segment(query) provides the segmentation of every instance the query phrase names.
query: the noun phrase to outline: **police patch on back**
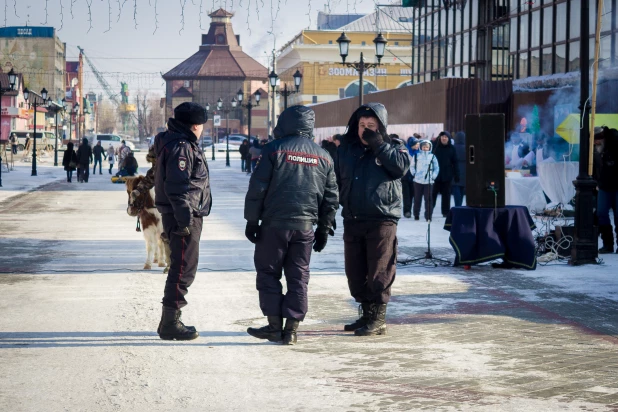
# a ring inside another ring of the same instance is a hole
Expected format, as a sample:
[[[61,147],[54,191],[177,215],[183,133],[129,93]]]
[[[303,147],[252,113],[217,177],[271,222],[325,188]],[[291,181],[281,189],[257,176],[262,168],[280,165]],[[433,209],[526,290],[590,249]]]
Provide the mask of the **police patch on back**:
[[[286,162],[311,166],[318,166],[319,163],[318,156],[306,154],[307,153],[286,153]]]

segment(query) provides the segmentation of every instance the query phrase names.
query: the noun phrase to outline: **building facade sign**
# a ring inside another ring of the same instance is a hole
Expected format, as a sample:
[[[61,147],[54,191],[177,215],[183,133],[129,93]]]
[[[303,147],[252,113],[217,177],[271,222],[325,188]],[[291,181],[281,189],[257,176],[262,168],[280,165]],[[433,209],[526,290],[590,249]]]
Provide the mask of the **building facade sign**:
[[[328,71],[328,76],[355,76],[355,77],[359,76],[359,72],[353,68],[341,68],[331,67]],[[387,76],[387,68],[372,68],[364,71],[364,76],[374,77],[375,76]]]
[[[39,37],[54,38],[54,27],[29,27],[25,26],[23,27],[6,27],[0,28],[0,37]]]

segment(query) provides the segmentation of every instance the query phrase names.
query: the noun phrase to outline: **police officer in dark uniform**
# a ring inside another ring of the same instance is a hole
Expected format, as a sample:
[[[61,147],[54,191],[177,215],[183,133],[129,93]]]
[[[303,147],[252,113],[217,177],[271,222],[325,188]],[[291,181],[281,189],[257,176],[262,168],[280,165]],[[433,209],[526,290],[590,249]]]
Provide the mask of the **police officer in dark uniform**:
[[[319,252],[324,249],[329,234],[333,234],[332,227],[338,205],[338,192],[333,160],[329,154],[312,141],[315,118],[314,111],[304,106],[294,106],[285,110],[280,116],[275,131],[275,140],[263,147],[259,163],[251,178],[245,202],[246,236],[255,246],[254,261],[257,273],[257,286],[261,310],[268,320],[268,325],[261,328],[248,328],[247,332],[254,337],[290,345],[296,344],[296,332],[300,321],[304,320],[308,307],[307,296],[311,250]],[[281,282],[282,270],[285,274],[288,292],[283,296]],[[285,329],[282,319],[286,318]]]
[[[401,214],[402,192],[401,178],[405,176],[410,166],[408,151],[402,141],[387,135],[387,111],[381,103],[368,103],[356,110],[349,121],[347,130],[338,149],[336,170],[344,223],[344,239],[345,270],[351,295],[361,305],[362,315],[357,321],[343,327],[347,331],[354,331],[357,336],[381,335],[386,333],[385,315],[396,271],[397,239],[397,224]]]
[[[162,215],[163,227],[169,241],[171,252],[171,261],[164,291],[162,317],[158,332],[161,339],[168,340],[192,340],[199,336],[195,328],[185,326],[180,319],[182,307],[186,306],[185,296],[196,275],[199,253],[199,243],[202,230],[203,217],[209,215],[212,204],[207,163],[197,143],[197,139],[202,133],[207,117],[205,109],[200,104],[185,102],[174,109],[174,117],[168,120],[168,131],[158,136],[155,142],[156,161],[155,192],[155,205]]]

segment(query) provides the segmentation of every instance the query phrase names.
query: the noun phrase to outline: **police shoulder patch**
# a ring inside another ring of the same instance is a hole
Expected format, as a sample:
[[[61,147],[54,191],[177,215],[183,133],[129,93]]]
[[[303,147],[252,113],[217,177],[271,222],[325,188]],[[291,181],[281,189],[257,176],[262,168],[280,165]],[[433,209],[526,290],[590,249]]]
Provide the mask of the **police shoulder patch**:
[[[178,160],[178,168],[182,171],[184,171],[186,169],[187,165],[187,158],[182,156],[180,156]]]

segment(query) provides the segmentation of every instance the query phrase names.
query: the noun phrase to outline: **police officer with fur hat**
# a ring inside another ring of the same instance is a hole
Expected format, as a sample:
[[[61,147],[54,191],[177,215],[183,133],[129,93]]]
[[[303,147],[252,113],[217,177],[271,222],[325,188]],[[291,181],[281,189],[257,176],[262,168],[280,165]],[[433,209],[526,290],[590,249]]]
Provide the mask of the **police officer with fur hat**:
[[[206,109],[197,103],[185,102],[174,108],[174,118],[168,119],[168,130],[156,137],[155,146],[157,172],[155,178],[155,204],[162,216],[163,229],[169,240],[171,255],[170,267],[164,289],[162,318],[158,331],[161,340],[191,340],[199,337],[195,328],[185,326],[180,319],[182,309],[187,303],[185,296],[196,275],[199,255],[199,244],[204,217],[209,215],[212,203],[210,190],[208,165],[197,142],[203,131],[203,125],[207,120]]]

